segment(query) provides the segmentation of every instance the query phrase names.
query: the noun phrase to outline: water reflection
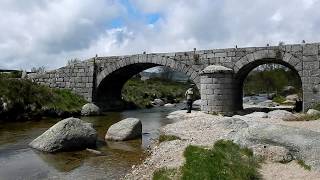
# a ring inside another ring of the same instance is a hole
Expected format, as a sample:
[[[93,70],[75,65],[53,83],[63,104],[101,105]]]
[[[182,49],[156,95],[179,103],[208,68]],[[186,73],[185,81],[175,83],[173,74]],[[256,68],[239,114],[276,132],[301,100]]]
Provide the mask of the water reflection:
[[[108,113],[104,116],[96,117],[84,117],[82,119],[93,124],[98,133],[98,137],[97,150],[103,152],[102,156],[84,150],[75,152],[65,152],[52,154],[40,152],[29,148],[27,144],[61,119],[49,119],[38,121],[7,123],[0,123],[0,179],[79,179],[95,179],[99,177],[107,179],[118,179],[128,172],[131,168],[131,166],[141,163],[145,157],[145,148],[150,145],[150,142],[158,137],[160,127],[167,124],[172,123],[172,121],[165,118],[168,113],[180,107],[174,109],[170,108],[158,108],[142,110]],[[105,142],[104,137],[108,127],[124,118],[133,117],[138,118],[142,121],[143,129],[143,134],[142,139],[123,142]]]

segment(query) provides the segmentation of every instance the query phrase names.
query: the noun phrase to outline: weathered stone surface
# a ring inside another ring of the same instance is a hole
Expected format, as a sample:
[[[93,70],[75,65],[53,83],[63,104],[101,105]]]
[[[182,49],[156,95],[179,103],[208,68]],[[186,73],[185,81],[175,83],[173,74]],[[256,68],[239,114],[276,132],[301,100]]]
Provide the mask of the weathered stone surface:
[[[264,112],[253,112],[253,113],[245,115],[245,117],[256,118],[267,118],[268,116],[268,114]]]
[[[96,105],[92,103],[88,103],[86,104],[82,107],[81,114],[81,115],[86,116],[90,116],[99,115],[100,113],[100,108]]]
[[[307,165],[309,165],[318,170],[320,169],[320,133],[304,129],[303,129],[281,125],[269,124],[260,123],[256,123],[256,124],[249,127],[250,128],[243,129],[236,134],[233,139],[235,142],[243,146],[249,147],[253,146],[257,144],[264,144],[274,146],[278,146],[286,148],[293,157],[295,159],[303,159]]]
[[[91,123],[88,123],[76,118],[69,118],[61,121],[57,123],[45,132],[30,143],[29,145],[33,148],[37,149],[41,151],[49,152],[66,151],[84,149],[88,147],[93,147],[96,145],[97,133],[93,128]]]
[[[168,103],[163,106],[166,107],[171,108],[177,106],[174,104]]]
[[[273,110],[275,111],[270,111],[268,114],[268,118],[279,119],[280,119],[287,121],[294,120],[298,117],[297,116],[290,112],[283,110]]]
[[[293,94],[286,96],[286,100],[293,101],[295,101],[299,99],[299,98],[298,94]]]
[[[274,107],[280,105],[278,103],[274,102],[271,100],[268,100],[258,103],[258,106],[265,107]]]
[[[313,109],[309,109],[307,112],[308,115],[320,115],[320,111]]]
[[[117,141],[122,141],[129,140],[141,137],[142,131],[142,124],[140,120],[135,118],[128,118],[123,120],[122,120],[119,122],[112,125],[108,130],[105,137],[106,140]]]
[[[205,74],[218,73],[233,72],[233,70],[229,68],[219,65],[211,65],[209,66],[208,66],[200,72],[202,73],[200,74]]]
[[[154,101],[152,103],[153,105],[158,106],[164,106],[165,104],[163,100],[159,99],[154,99]]]
[[[255,156],[261,157],[266,160],[273,161],[271,162],[276,162],[287,163],[293,160],[294,157],[293,156],[287,148],[281,146],[277,146],[266,144],[258,144],[248,148],[252,149]]]

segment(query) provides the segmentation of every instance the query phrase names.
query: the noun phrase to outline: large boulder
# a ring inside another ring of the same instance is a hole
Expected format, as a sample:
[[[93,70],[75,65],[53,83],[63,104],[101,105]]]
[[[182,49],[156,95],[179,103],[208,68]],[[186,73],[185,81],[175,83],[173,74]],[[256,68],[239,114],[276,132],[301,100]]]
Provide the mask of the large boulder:
[[[152,105],[157,106],[164,106],[165,104],[165,102],[163,100],[159,99],[154,99],[154,102],[153,100]]]
[[[92,103],[88,103],[86,104],[82,107],[81,114],[81,115],[86,116],[90,116],[99,115],[100,113],[100,108],[94,104]]]
[[[287,96],[286,95],[286,100],[290,101],[294,101],[294,102],[299,99],[299,98],[298,94],[292,94]]]
[[[233,138],[234,142],[246,147],[252,147],[258,144],[265,144],[266,148],[276,146],[283,147],[289,151],[279,149],[275,151],[281,152],[280,156],[288,154],[292,155],[294,159],[300,159],[304,160],[307,165],[309,165],[318,170],[320,170],[320,133],[312,131],[305,129],[287,126],[281,125],[262,123],[257,123],[247,128],[243,129],[236,134]]]
[[[177,105],[175,104],[168,103],[164,105],[164,107],[171,108],[175,107]]]
[[[316,116],[320,115],[320,111],[313,109],[309,109],[307,112],[307,114],[312,116]]]
[[[202,103],[201,99],[194,101],[192,107],[194,110],[200,110],[201,109],[201,105]]]
[[[285,86],[282,91],[281,93],[284,95],[287,95],[295,93],[296,91],[295,87],[291,86]]]
[[[281,119],[286,121],[290,121],[298,119],[297,118],[297,116],[290,112],[285,110],[273,110],[275,111],[271,111],[268,113],[268,117],[274,119]]]
[[[96,131],[91,124],[76,118],[67,118],[57,123],[31,142],[29,145],[34,148],[43,151],[48,152],[67,151],[85,149],[88,147],[93,147],[96,145],[97,135]]]
[[[128,118],[123,120],[122,120],[119,122],[112,125],[108,130],[105,137],[106,140],[117,141],[122,141],[134,139],[142,136],[142,124],[140,120],[135,118]]]

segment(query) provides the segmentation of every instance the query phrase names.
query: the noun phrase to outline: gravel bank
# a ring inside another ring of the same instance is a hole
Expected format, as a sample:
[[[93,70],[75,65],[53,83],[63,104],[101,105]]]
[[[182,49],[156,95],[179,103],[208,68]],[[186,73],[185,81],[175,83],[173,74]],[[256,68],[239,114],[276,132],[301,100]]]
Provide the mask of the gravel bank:
[[[152,173],[156,170],[163,167],[172,168],[177,168],[183,165],[184,161],[183,153],[185,148],[189,145],[212,146],[217,140],[224,139],[233,139],[237,133],[251,126],[259,124],[279,124],[291,127],[297,127],[313,131],[320,132],[320,121],[307,121],[303,122],[285,121],[278,119],[265,118],[242,116],[235,116],[231,118],[206,114],[198,111],[194,111],[190,114],[185,113],[185,111],[176,111],[168,115],[168,118],[175,120],[177,122],[165,126],[161,129],[161,133],[165,135],[173,135],[178,137],[182,140],[178,140],[163,142],[154,146],[151,151],[151,155],[145,160],[143,164],[133,168],[132,172],[125,177],[125,179],[152,179]],[[266,161],[266,163],[262,164],[261,173],[265,179],[301,179],[301,177],[309,177],[306,179],[315,179],[319,177],[320,173],[316,171],[309,171],[305,170],[294,161],[287,164],[278,163]]]

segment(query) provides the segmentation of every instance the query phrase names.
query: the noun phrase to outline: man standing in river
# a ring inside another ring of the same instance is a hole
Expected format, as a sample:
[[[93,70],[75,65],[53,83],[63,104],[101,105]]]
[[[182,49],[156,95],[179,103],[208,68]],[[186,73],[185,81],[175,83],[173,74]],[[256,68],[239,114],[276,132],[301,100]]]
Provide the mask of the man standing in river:
[[[192,86],[186,91],[185,95],[187,100],[187,113],[191,113],[192,105],[193,101],[193,97],[194,93],[193,90],[193,86]]]

